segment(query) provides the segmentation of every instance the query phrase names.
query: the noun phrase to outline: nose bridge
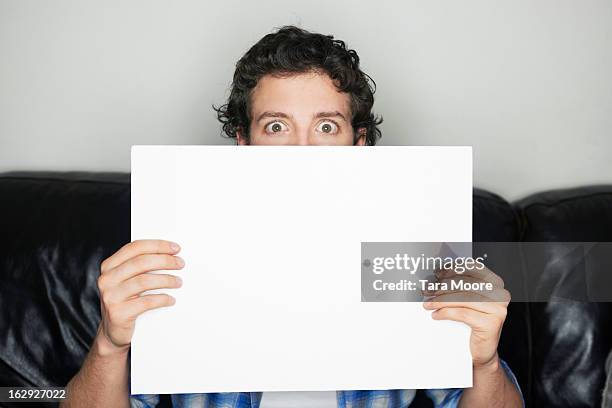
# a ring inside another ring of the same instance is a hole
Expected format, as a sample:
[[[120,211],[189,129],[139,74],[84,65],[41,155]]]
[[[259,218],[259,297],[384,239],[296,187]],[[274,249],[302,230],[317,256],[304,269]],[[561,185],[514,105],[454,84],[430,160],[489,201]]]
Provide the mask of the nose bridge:
[[[305,121],[301,121],[303,122],[298,124],[295,132],[294,133],[295,139],[293,144],[301,146],[304,146],[312,144],[310,130],[308,125]]]

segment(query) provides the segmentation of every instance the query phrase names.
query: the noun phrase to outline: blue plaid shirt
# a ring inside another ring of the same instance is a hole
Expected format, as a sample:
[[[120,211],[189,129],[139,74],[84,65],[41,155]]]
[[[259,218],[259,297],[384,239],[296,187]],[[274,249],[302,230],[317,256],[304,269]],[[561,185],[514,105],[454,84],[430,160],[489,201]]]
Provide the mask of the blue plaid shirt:
[[[409,406],[416,394],[416,390],[378,390],[374,391],[336,391],[337,404],[338,408],[404,408]],[[239,392],[235,393],[174,394],[171,396],[173,407],[180,408],[258,408],[262,398],[262,392]],[[430,389],[425,391],[432,400],[436,408],[446,408],[457,407],[464,389]],[[159,396],[154,394],[131,395],[130,402],[132,408],[153,408],[159,403]],[[510,379],[520,392],[520,388],[514,375],[506,363],[500,359],[502,366]]]

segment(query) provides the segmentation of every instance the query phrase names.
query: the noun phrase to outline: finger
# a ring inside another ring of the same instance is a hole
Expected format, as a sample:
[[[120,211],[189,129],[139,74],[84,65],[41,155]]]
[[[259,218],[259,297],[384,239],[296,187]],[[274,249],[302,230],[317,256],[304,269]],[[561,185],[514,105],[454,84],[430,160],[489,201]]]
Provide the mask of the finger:
[[[482,283],[489,284],[489,282],[485,282],[476,278],[460,275],[453,275],[452,277],[446,278],[438,278],[434,277],[434,279],[429,281],[432,285],[431,288],[437,288],[441,287],[440,283],[444,283],[449,290],[453,287],[451,282],[460,283],[470,283],[468,284]],[[436,289],[432,290],[424,290],[423,292],[428,295],[434,295],[440,292],[447,291],[440,289]]]
[[[474,278],[464,277],[457,277],[449,279],[443,279],[439,282],[446,284],[446,289],[425,292],[425,296],[437,296],[449,294],[456,294],[457,300],[461,301],[467,293],[467,295],[473,293],[479,295],[483,298],[481,299],[473,299],[470,297],[466,298],[466,301],[475,300],[479,301],[508,302],[511,300],[510,292],[504,289],[494,286],[488,282],[484,282]],[[488,287],[485,285],[491,285]]]
[[[450,320],[464,323],[471,327],[473,330],[483,331],[491,327],[491,321],[488,319],[486,314],[469,308],[458,307],[450,308],[451,307],[437,310],[432,313],[432,318],[435,320]]]
[[[128,260],[106,274],[109,280],[115,284],[118,284],[135,276],[148,272],[163,270],[176,270],[184,268],[185,262],[181,257],[177,256],[161,254],[146,254],[137,256]]]
[[[476,268],[476,267],[468,269],[461,273],[456,272],[455,270],[447,269],[436,271],[436,277],[441,278],[450,278],[454,276],[467,276],[479,279],[483,281],[492,283],[494,286],[504,288],[504,283],[502,279],[485,266],[481,269]]]
[[[473,309],[483,313],[494,314],[505,314],[506,304],[501,302],[482,301],[477,298],[483,299],[479,295],[475,294],[473,300],[469,301],[461,300],[457,300],[454,294],[448,294],[439,296],[425,302],[423,302],[423,307],[428,310],[435,310],[450,307],[457,307]]]
[[[116,252],[110,257],[103,261],[101,265],[101,273],[104,273],[112,269],[134,257],[143,254],[177,254],[180,250],[180,246],[174,242],[163,240],[136,240],[125,245]]]
[[[123,308],[123,312],[128,320],[133,320],[146,311],[174,305],[176,301],[174,297],[166,294],[147,294],[128,301]]]
[[[110,294],[109,302],[118,303],[139,295],[144,292],[149,290],[173,288],[177,288],[182,286],[182,281],[180,277],[168,274],[159,274],[143,273],[125,281],[117,287],[111,295]]]

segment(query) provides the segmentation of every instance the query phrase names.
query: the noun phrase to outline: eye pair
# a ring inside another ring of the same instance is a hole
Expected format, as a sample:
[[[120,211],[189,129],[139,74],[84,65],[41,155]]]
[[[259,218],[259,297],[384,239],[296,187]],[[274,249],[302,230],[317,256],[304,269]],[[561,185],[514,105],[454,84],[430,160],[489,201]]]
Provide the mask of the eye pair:
[[[333,134],[337,133],[339,128],[337,124],[332,121],[323,121],[317,125],[316,130],[318,132],[328,134]],[[283,122],[279,121],[274,121],[266,124],[265,131],[268,133],[278,133],[283,132],[288,130],[288,128]]]

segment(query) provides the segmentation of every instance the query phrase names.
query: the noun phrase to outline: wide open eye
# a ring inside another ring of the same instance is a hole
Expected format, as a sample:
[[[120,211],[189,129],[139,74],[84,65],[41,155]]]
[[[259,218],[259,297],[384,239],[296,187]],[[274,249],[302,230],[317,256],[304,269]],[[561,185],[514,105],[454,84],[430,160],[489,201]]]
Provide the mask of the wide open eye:
[[[265,128],[266,133],[279,133],[288,130],[287,126],[282,122],[278,121],[275,121],[268,123]]]
[[[334,134],[338,132],[338,126],[335,122],[331,121],[324,121],[320,123],[319,123],[316,129],[319,132],[327,134]]]

